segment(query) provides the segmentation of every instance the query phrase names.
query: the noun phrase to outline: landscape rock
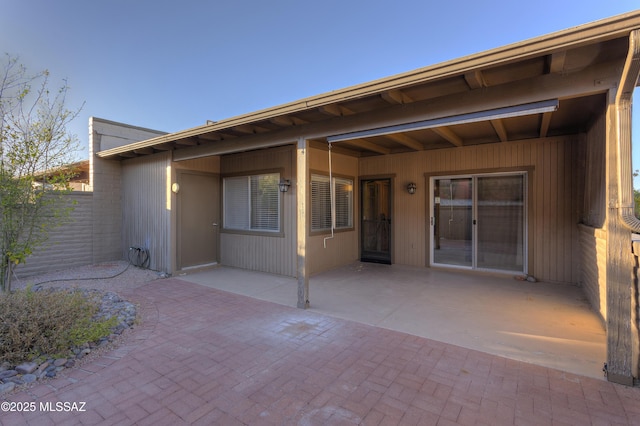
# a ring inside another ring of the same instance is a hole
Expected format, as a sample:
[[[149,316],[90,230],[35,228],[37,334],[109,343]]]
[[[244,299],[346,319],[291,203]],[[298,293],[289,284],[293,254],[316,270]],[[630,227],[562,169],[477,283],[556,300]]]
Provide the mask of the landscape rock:
[[[10,392],[15,388],[16,384],[12,382],[10,382],[0,385],[0,394],[2,394]]]
[[[0,380],[6,381],[4,380],[6,379],[17,375],[19,373],[15,370],[7,370],[0,372]]]
[[[23,363],[15,367],[15,371],[16,370],[18,374],[30,374],[34,372],[38,367],[38,364],[34,362],[26,362],[28,363]]]
[[[50,363],[47,360],[40,365],[35,373],[36,375],[41,376],[45,373],[44,372],[48,367]]]
[[[38,378],[35,374],[26,374],[22,376],[22,381],[23,379],[24,383],[31,383],[35,382]]]
[[[12,382],[17,385],[21,385],[25,383],[22,378],[22,376],[13,376],[6,379],[5,378],[5,383],[9,383]]]

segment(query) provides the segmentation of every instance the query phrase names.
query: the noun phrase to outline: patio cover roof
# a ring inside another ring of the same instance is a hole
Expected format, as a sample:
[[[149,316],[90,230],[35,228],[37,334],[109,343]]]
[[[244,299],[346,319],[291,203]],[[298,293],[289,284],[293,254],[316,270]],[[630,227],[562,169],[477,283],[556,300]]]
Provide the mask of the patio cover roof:
[[[585,131],[598,108],[602,106],[606,91],[617,83],[604,71],[607,64],[625,57],[628,49],[628,36],[631,31],[640,27],[640,10],[431,66],[227,119],[98,152],[97,157],[116,159],[129,158],[171,150],[177,159],[235,152],[293,142],[299,137],[324,142],[345,131],[335,130],[347,128],[355,132],[379,127],[409,125],[414,122],[431,120],[435,124],[426,128],[407,128],[393,133],[375,132],[340,142],[341,148],[353,155],[363,156],[540,138]],[[550,100],[557,101],[557,110],[503,117],[496,117],[487,112],[485,119],[466,122],[456,118],[513,106]],[[534,81],[547,87],[549,91],[532,93],[530,86]],[[588,67],[594,71],[577,79],[572,76]]]

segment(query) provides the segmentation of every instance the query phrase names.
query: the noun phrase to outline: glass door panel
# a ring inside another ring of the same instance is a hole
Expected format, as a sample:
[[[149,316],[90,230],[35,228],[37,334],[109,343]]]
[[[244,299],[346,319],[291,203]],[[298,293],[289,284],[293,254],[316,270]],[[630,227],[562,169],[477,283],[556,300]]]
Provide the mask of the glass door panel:
[[[391,183],[390,179],[377,179],[375,180],[365,180],[361,182],[362,187],[361,196],[362,208],[361,237],[362,235],[361,248],[361,261],[385,263],[391,264],[391,253],[390,249],[391,239]]]
[[[473,267],[472,246],[473,192],[473,183],[472,178],[444,178],[434,180],[434,224],[433,228],[434,236],[434,247],[433,257],[434,263],[467,267]]]
[[[505,270],[522,272],[524,268],[524,248],[525,192],[523,175],[507,175],[477,177],[477,267],[482,269]]]

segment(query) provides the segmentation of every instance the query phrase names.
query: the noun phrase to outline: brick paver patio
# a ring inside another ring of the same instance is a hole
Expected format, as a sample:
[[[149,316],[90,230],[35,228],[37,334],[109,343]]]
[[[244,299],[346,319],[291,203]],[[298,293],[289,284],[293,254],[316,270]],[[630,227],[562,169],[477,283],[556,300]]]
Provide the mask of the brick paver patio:
[[[143,320],[122,346],[51,381],[3,398],[12,402],[35,402],[35,411],[26,413],[0,412],[1,425],[91,425],[173,425],[184,424],[221,425],[480,425],[571,425],[640,424],[640,390],[507,359],[430,340],[236,295],[175,279],[153,281],[127,296],[140,303]],[[86,402],[83,412],[50,411],[44,404],[58,402]]]

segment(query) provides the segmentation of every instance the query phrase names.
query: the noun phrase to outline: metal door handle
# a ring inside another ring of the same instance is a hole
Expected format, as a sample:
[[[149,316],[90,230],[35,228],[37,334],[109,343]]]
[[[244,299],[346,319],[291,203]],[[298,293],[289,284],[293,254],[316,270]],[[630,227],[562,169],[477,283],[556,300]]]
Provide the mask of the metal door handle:
[[[218,225],[218,223],[213,223],[212,226],[217,227]]]

